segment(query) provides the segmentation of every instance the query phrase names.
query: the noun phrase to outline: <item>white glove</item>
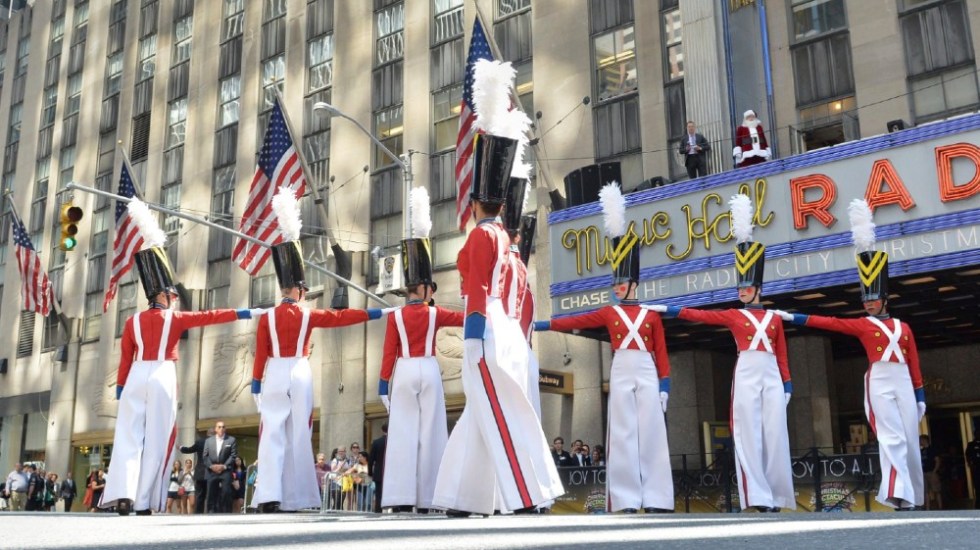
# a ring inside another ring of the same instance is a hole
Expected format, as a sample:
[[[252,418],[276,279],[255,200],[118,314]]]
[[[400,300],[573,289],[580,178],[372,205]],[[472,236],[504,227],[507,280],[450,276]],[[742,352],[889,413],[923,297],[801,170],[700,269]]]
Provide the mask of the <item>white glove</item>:
[[[779,317],[788,322],[792,322],[793,318],[793,314],[780,310],[771,310],[775,315]]]
[[[250,314],[253,319],[261,316],[267,313],[268,311],[267,309],[263,308],[253,308],[249,310]]]
[[[398,306],[394,307],[382,308],[381,311],[382,316],[388,315],[389,314],[399,309],[400,309],[401,306]]]
[[[250,395],[252,395],[256,408],[260,413],[261,410],[261,394],[258,394],[254,393]]]
[[[469,338],[464,340],[464,360],[471,365],[478,365],[484,356],[484,340],[477,338]]]
[[[660,392],[660,397],[662,409],[663,412],[666,412],[669,395],[667,392]]]
[[[768,160],[770,157],[771,159],[771,153],[770,149],[767,148],[760,151],[759,155]]]
[[[919,401],[918,403],[917,401],[918,416],[918,420],[921,421],[921,420],[924,416],[926,412],[926,403],[921,401]]]
[[[388,395],[381,395],[381,401],[385,408],[388,413],[390,414],[390,399]]]
[[[667,306],[659,304],[653,304],[651,305],[646,305],[642,306],[643,308],[653,312],[662,313],[667,313]]]
[[[791,393],[785,393],[785,403],[788,407],[788,405],[791,399],[792,395]]]

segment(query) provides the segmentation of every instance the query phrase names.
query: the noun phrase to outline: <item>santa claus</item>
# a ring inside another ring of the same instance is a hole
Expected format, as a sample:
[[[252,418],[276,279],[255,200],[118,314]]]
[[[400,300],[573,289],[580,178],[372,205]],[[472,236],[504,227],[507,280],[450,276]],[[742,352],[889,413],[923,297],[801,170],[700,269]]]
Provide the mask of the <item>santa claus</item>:
[[[743,116],[743,124],[737,128],[733,156],[737,167],[745,167],[764,162],[772,156],[761,124],[753,110],[746,110]]]

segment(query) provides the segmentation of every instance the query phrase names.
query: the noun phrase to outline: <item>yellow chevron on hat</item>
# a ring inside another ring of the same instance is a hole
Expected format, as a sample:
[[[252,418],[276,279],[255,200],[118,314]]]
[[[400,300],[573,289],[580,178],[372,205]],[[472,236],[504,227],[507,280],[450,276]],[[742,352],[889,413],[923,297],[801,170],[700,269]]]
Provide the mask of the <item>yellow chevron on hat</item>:
[[[639,239],[637,235],[633,231],[629,231],[620,241],[614,250],[612,255],[611,262],[612,267],[615,271],[622,261],[627,258],[632,248],[638,243]]]
[[[764,251],[765,247],[761,242],[753,242],[744,254],[737,248],[735,250],[736,268],[740,274],[745,275],[761,257]]]
[[[857,261],[860,280],[865,287],[870,287],[879,276],[886,265],[888,256],[884,251],[876,251],[867,263],[858,254]]]

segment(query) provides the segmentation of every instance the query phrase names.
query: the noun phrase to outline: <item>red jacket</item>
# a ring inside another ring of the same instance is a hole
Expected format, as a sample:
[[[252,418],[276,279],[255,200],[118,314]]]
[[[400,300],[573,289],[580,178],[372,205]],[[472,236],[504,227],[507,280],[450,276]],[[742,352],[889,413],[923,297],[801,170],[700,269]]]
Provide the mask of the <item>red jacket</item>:
[[[457,264],[462,280],[462,295],[466,296],[466,316],[475,313],[486,316],[487,297],[502,297],[504,286],[509,273],[509,238],[500,223],[481,223],[470,232],[464,245],[459,253]]]
[[[280,304],[260,318],[256,338],[256,348],[253,369],[253,380],[262,380],[268,357],[273,357],[273,351],[268,316],[275,315],[276,329],[281,357],[293,357],[297,355],[297,343],[302,322],[303,308],[294,303],[287,302]],[[303,357],[310,354],[310,341],[311,329],[347,326],[368,321],[368,311],[355,309],[335,310],[321,310],[311,309],[302,352]]]
[[[117,385],[125,386],[133,361],[159,361],[158,353],[164,322],[164,315],[167,310],[156,308],[152,308],[139,313],[143,353],[142,357],[136,357],[137,345],[133,325],[136,315],[132,316],[126,321],[122,337],[120,362],[117,377]],[[167,341],[164,361],[178,361],[177,345],[183,332],[188,329],[208,325],[225,323],[237,320],[236,310],[231,309],[194,312],[173,311],[169,336]]]
[[[807,326],[854,336],[858,338],[864,347],[870,363],[880,361],[884,351],[890,343],[889,338],[867,317],[848,319],[809,315],[806,322]],[[901,350],[905,358],[914,389],[922,388],[923,384],[916,344],[912,330],[906,323],[900,322],[902,333],[900,340]],[[889,330],[893,330],[893,321],[889,320],[883,322]]]
[[[526,289],[524,299],[522,303],[522,308],[519,320],[522,330],[522,331],[530,345],[531,340],[532,328],[535,316],[535,303],[533,294],[529,284]]]
[[[683,307],[677,317],[686,320],[727,327],[731,332],[739,351],[748,351],[757,330],[739,309],[717,310],[702,310]],[[788,366],[786,344],[782,319],[773,313],[769,325],[766,329],[768,340],[774,352],[783,382],[789,382],[791,378]],[[766,313],[764,309],[745,308],[760,322]],[[767,351],[763,345],[757,344],[754,351]]]
[[[430,307],[422,303],[414,303],[407,305],[401,309],[409,348],[408,353],[409,357],[424,357],[426,349],[426,339],[429,329]],[[403,350],[395,313],[389,313],[387,321],[380,378],[386,381],[391,379],[397,359],[403,357]],[[435,332],[444,327],[462,327],[464,318],[462,311],[454,311],[439,307],[434,307],[436,312],[435,325],[433,332],[433,349],[434,347]]]
[[[524,308],[523,304],[529,291],[527,280],[527,269],[520,257],[519,252],[512,250],[508,250],[508,268],[509,273],[505,281],[503,293],[504,308],[507,315],[513,318],[520,318],[522,312]],[[511,305],[512,301],[515,304],[512,311]]]
[[[631,339],[625,349],[639,350],[653,353],[659,378],[666,378],[670,376],[670,367],[661,318],[657,313],[643,308],[636,304],[624,304],[619,306],[631,321],[637,319],[641,312],[646,313],[637,334],[642,338],[642,342]],[[609,333],[614,351],[619,348],[624,339],[629,339],[630,332],[613,306],[605,306],[594,311],[551,320],[549,329],[560,331],[605,327]]]

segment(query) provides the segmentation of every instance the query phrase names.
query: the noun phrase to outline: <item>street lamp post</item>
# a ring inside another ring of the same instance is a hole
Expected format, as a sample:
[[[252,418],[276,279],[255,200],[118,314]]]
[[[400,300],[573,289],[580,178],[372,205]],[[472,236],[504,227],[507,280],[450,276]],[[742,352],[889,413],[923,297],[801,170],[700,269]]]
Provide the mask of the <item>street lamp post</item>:
[[[360,122],[346,114],[331,104],[324,102],[316,102],[313,106],[314,111],[330,117],[339,117],[350,121],[392,160],[402,172],[403,178],[403,199],[402,203],[403,221],[403,230],[405,238],[411,237],[411,204],[409,196],[413,183],[413,176],[410,156],[406,154],[399,156],[394,153],[366,128]]]

